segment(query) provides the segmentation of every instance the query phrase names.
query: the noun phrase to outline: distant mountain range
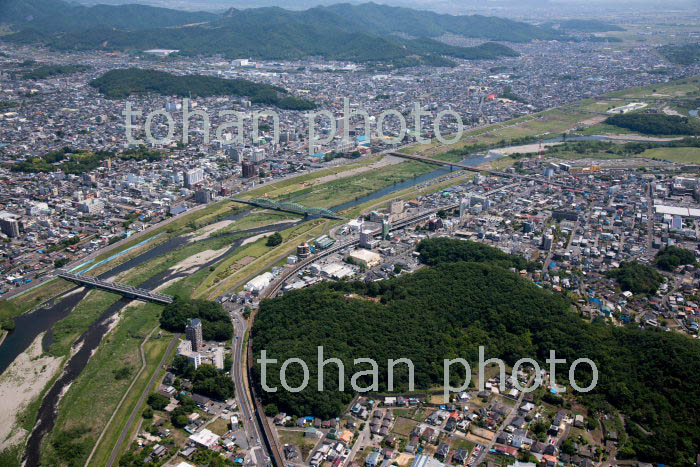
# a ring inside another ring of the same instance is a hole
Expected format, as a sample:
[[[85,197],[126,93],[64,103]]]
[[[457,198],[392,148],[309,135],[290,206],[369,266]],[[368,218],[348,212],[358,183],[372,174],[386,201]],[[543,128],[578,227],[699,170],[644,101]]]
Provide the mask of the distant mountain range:
[[[15,28],[31,28],[48,32],[78,31],[101,26],[129,30],[134,30],[157,27],[169,27],[216,20],[219,16],[213,13],[201,12],[192,12],[162,8],[136,4],[131,4],[116,6],[105,5],[85,6],[70,4],[61,0],[1,0],[0,5],[0,22],[12,24]]]
[[[502,45],[488,43],[478,47],[454,47],[433,39],[446,34],[451,34],[493,41],[527,42],[533,40],[568,40],[564,32],[501,18],[476,15],[457,16],[370,3],[357,5],[339,4],[296,11],[273,7],[240,10],[230,9],[222,14],[183,11],[139,5],[108,6],[98,5],[90,7],[71,5],[59,0],[6,0],[0,8],[0,17],[18,32],[1,39],[19,43],[43,43],[58,49],[142,50],[152,48],[176,49],[187,55],[221,54],[227,57],[246,57],[266,59],[292,59],[314,56],[362,62],[369,61],[392,61],[405,64],[451,64],[442,57],[478,59],[517,55],[513,50]]]
[[[327,6],[335,3],[339,0],[78,0],[77,3],[88,5],[102,4],[117,5],[135,3],[153,6],[186,10],[223,11],[231,7],[242,8],[277,7],[293,10],[302,10],[322,5]],[[452,0],[381,0],[378,2],[387,5],[429,10],[439,12],[457,14],[463,14],[468,11],[487,11],[494,8],[519,9],[537,7],[545,7],[551,4],[549,0],[460,0],[456,2]],[[363,1],[352,0],[347,3],[359,4]]]
[[[457,0],[377,0],[384,4],[419,9],[427,9],[438,12],[456,14],[478,13],[520,18],[524,15],[534,18],[541,18],[543,13],[550,13],[555,10],[560,17],[568,17],[572,14],[577,17],[594,16],[598,14],[613,11],[639,12],[640,10],[697,9],[697,0]],[[250,8],[275,6],[295,10],[300,10],[322,5],[330,5],[338,0],[78,0],[79,3],[90,5],[101,3],[115,5],[132,3],[186,10],[222,11],[230,7],[243,8]],[[351,4],[361,2],[351,0]]]

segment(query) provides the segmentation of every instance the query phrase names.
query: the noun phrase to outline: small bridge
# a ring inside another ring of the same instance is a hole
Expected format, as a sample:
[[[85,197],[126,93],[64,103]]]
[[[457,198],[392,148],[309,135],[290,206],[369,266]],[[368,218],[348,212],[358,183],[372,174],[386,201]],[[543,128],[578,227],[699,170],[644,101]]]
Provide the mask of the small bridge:
[[[493,176],[508,178],[513,178],[513,175],[502,172],[489,170],[480,169],[476,167],[469,166],[458,162],[453,162],[435,159],[414,154],[408,154],[397,152],[389,152],[388,154],[392,156],[438,165],[458,168],[464,170],[480,173],[487,173]]]
[[[116,293],[129,298],[152,302],[162,304],[169,304],[173,302],[173,297],[150,291],[151,290],[137,288],[102,280],[94,277],[90,277],[61,271],[56,276],[91,288],[97,288]]]
[[[261,208],[274,210],[292,213],[310,217],[322,217],[339,220],[345,219],[345,218],[330,210],[322,208],[308,207],[289,201],[283,201],[279,202],[265,198],[255,198],[250,200],[232,199],[232,201],[247,204]]]

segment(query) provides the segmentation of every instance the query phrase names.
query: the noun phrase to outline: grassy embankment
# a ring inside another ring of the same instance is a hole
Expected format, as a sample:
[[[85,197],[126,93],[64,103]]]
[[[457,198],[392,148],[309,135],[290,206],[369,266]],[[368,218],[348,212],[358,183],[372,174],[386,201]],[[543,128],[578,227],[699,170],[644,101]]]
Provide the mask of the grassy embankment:
[[[309,202],[327,203],[339,199],[353,199],[353,196],[358,197],[358,187],[352,185],[361,179],[365,179],[362,183],[372,183],[372,188],[367,190],[371,192],[382,187],[387,183],[395,183],[402,176],[415,175],[416,168],[410,168],[411,163],[401,163],[398,177],[394,169],[394,174],[379,174],[371,176],[359,175],[356,180],[344,179],[349,188],[341,188],[342,183],[332,182],[319,186],[318,190],[312,189],[303,194],[302,198]],[[566,118],[551,113],[547,116],[521,119],[522,123],[518,123],[514,126],[510,125],[500,125],[489,130],[470,135],[474,139],[483,141],[496,140],[503,138],[524,136],[543,129],[542,123],[551,129],[550,122],[557,122],[557,127],[552,131],[559,131],[559,126],[563,127],[569,125],[580,117],[570,115]],[[220,263],[214,271],[214,276],[229,267],[239,259],[247,257],[253,257],[254,261],[232,275],[226,278],[226,285],[233,284],[244,278],[245,274],[259,268],[262,259],[271,261],[270,249],[264,245],[262,240],[249,245],[236,254]],[[289,232],[283,232],[286,234],[282,249],[292,251],[299,241],[299,236],[313,237],[328,226],[321,223],[303,232],[294,232],[296,228]],[[273,187],[270,192],[282,197],[287,196],[300,190],[307,190],[306,182],[300,182],[291,179],[281,182],[284,186],[272,186],[258,188],[262,192],[269,188]],[[218,215],[215,211],[221,209],[214,206],[206,208],[215,212],[205,213],[203,217],[209,217],[210,221]],[[401,193],[393,194],[387,197],[388,199],[405,194],[412,194],[422,190],[408,189]],[[309,180],[317,178],[321,175],[317,172],[303,176]],[[352,166],[345,166],[341,168],[328,169],[337,173],[347,170]],[[283,251],[280,256],[278,247],[276,256],[286,257],[287,252]],[[214,284],[204,282],[205,289],[210,289]],[[440,189],[437,185],[421,191]],[[176,227],[171,224],[168,228],[171,234]],[[71,327],[66,324],[66,334],[70,334]],[[440,185],[448,186],[455,181],[448,181]],[[460,144],[470,144],[471,141],[452,146],[456,148]],[[197,225],[203,225],[207,221],[197,222]],[[446,150],[451,148],[442,147],[437,150]],[[175,222],[185,223],[183,218]],[[126,249],[130,245],[124,245],[120,248]],[[69,336],[61,340],[70,341]],[[414,163],[421,167],[425,164]],[[195,293],[201,293],[200,287]],[[384,202],[384,200],[376,200],[376,202]],[[142,237],[137,241],[141,241],[146,237]],[[178,284],[172,286],[177,289]],[[150,235],[154,235],[158,232],[154,232]],[[223,287],[217,287],[218,291]],[[394,166],[389,169],[398,168]],[[116,252],[112,251],[110,255]]]
[[[86,457],[113,412],[119,410],[107,428],[103,440],[96,449],[92,462],[101,465],[111,452],[113,443],[120,432],[167,346],[169,339],[149,340],[145,345],[147,369],[138,376],[122,405],[118,404],[140,367],[127,370],[130,374],[123,384],[112,383],[101,399],[99,407],[93,411],[92,423],[75,425],[71,420],[83,420],[82,408],[90,398],[92,389],[99,375],[110,374],[118,375],[126,372],[124,362],[139,362],[138,352],[144,335],[157,324],[160,307],[153,304],[139,304],[122,312],[122,320],[106,339],[107,345],[103,344],[68,392],[60,406],[56,427],[51,435],[51,442],[47,444],[45,455],[48,460],[60,455],[60,445],[58,451],[53,444],[60,434],[76,429],[87,430],[73,441],[83,447],[79,449],[81,456]],[[259,212],[230,224],[233,229],[218,236],[219,231],[211,232],[208,237],[153,259],[123,274],[119,280],[128,284],[138,284],[166,270],[181,261],[205,250],[225,248],[238,236],[234,232],[295,217],[290,215],[265,212]],[[127,327],[127,336],[140,338],[123,341],[122,335]],[[116,354],[125,356],[119,360],[114,358]],[[199,236],[202,232],[194,232],[193,236]],[[121,342],[111,344],[113,338]],[[199,225],[207,225],[211,222],[204,222]],[[105,308],[105,304],[95,308]],[[106,292],[97,292],[109,296]],[[149,318],[136,319],[140,316]],[[66,324],[66,329],[73,329]]]
[[[347,163],[347,164],[315,171],[268,184],[260,185],[259,187],[239,195],[241,199],[250,199],[262,196],[277,199],[282,199],[287,198],[296,194],[301,190],[307,189],[317,183],[317,179],[328,176],[336,175],[343,172],[367,166],[379,161],[383,157],[378,155],[368,157]]]
[[[223,294],[230,289],[240,287],[251,278],[274,265],[279,261],[295,251],[297,245],[321,235],[324,230],[331,221],[324,219],[316,219],[279,232],[283,238],[283,243],[275,247],[266,246],[266,239],[262,238],[242,247],[224,260],[218,263],[207,277],[199,283],[191,295],[197,298],[214,298]]]
[[[170,341],[172,336],[166,333],[160,338],[156,337],[159,331],[155,331],[144,346],[144,354],[147,362],[144,370],[135,381],[133,387],[125,396],[122,391],[122,397],[125,397],[121,405],[114,408],[110,414],[114,413],[114,417],[110,424],[104,427],[105,432],[101,441],[98,445],[91,461],[92,465],[105,465],[121,432],[125,426],[128,419],[154,372],[160,372],[159,379],[165,371],[158,366]],[[126,439],[130,439],[139,424],[134,422]],[[122,451],[128,449],[130,443],[126,442],[122,444]],[[140,306],[144,308],[145,304]]]
[[[124,393],[141,367],[140,347],[147,334],[158,325],[160,307],[152,304],[144,304],[128,308],[120,314],[120,321],[113,331],[107,335],[81,374],[66,393],[60,404],[55,427],[42,446],[42,463],[69,463],[77,465],[84,463],[100,433],[116,408]],[[158,364],[170,340],[167,334],[160,338],[151,338],[144,346],[147,367],[140,375],[112,425],[118,434],[130,412]],[[67,433],[72,434],[69,450],[59,440]],[[115,437],[106,436],[104,441],[114,442]],[[97,462],[101,457],[94,457]],[[71,456],[66,458],[67,451]],[[102,450],[97,453],[102,456]]]
[[[140,304],[120,313],[122,317],[115,329],[105,339],[80,376],[73,384],[60,404],[56,426],[45,445],[45,456],[49,459],[61,456],[63,451],[60,442],[61,434],[70,433],[74,435],[72,441],[80,455],[86,457],[102,429],[139,370],[141,365],[133,368],[128,363],[140,362],[139,349],[145,335],[157,325],[160,307],[152,304]],[[104,310],[120,298],[116,295],[94,290],[76,308],[74,312],[55,326],[56,339],[50,351],[57,353],[66,352],[72,344]],[[209,247],[226,246],[236,234],[231,234],[224,237],[211,238],[201,242],[196,242],[145,263],[123,275],[125,283],[137,284],[178,262]],[[170,339],[164,339],[146,341],[145,348],[147,366],[144,372],[140,374],[119,410],[127,413],[123,416],[117,415],[109,428],[118,432],[121,428],[154,370]],[[178,225],[170,226],[172,235],[184,227],[189,230],[209,224],[222,216],[230,213],[231,205],[220,205],[199,212],[189,219],[178,220]],[[99,391],[100,404],[91,408],[90,417],[81,415],[94,399],[95,387],[106,382],[109,388]],[[108,434],[98,449],[96,460],[108,447],[101,446],[114,439]],[[105,374],[114,375],[114,381],[104,378]],[[80,426],[75,426],[73,420],[81,420]],[[86,424],[81,422],[86,419],[91,421]],[[123,245],[124,250],[131,245]],[[82,431],[77,435],[76,429]]]
[[[228,201],[222,201],[211,205],[190,214],[186,214],[166,225],[160,226],[137,238],[130,239],[113,249],[97,256],[95,260],[83,266],[79,271],[132,247],[159,234],[158,238],[130,251],[126,254],[92,270],[91,274],[95,275],[107,271],[157,245],[188,231],[193,231],[244,209],[239,204]],[[32,310],[39,305],[54,297],[59,296],[74,287],[72,283],[59,279],[55,279],[8,300],[0,300],[0,320],[15,317]]]

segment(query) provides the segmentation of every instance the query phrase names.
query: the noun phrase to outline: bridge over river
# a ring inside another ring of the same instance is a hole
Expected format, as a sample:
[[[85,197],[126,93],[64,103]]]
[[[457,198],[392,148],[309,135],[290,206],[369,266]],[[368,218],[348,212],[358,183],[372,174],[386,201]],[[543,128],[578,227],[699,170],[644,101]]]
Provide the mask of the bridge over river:
[[[88,287],[97,288],[120,294],[121,295],[130,298],[167,305],[173,302],[173,297],[157,293],[146,289],[138,288],[112,282],[106,281],[93,277],[86,276],[79,274],[75,274],[61,270],[56,276]]]
[[[344,217],[328,209],[313,207],[308,207],[289,201],[282,201],[278,202],[267,198],[255,198],[247,200],[239,199],[231,199],[233,201],[254,206],[261,208],[287,212],[312,217],[323,217],[331,219],[342,220],[345,218]]]

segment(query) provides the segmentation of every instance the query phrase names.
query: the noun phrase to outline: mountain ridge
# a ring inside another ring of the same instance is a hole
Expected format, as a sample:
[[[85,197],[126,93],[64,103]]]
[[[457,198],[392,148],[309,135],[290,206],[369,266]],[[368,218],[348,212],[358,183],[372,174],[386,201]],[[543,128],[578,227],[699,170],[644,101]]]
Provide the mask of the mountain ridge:
[[[4,7],[18,32],[1,38],[6,41],[24,44],[40,43],[61,50],[145,50],[153,48],[176,49],[189,56],[219,54],[229,58],[248,57],[262,59],[300,59],[311,56],[358,62],[392,62],[397,66],[425,65],[454,66],[447,57],[472,60],[517,56],[517,52],[504,45],[488,43],[473,47],[453,46],[434,40],[445,34],[455,34],[490,41],[524,42],[534,40],[565,40],[569,38],[556,30],[500,18],[476,15],[456,16],[369,3],[354,5],[345,3],[299,11],[270,7],[239,10],[231,9],[220,15],[197,12],[192,13],[137,5],[79,7],[71,7],[61,0],[10,0],[10,8]],[[42,6],[47,12],[62,10],[49,18],[23,15]]]
[[[8,23],[18,28],[33,28],[53,32],[80,31],[88,28],[83,25],[88,25],[92,27],[101,26],[133,30],[153,27],[154,21],[162,27],[182,26],[186,24],[217,20],[219,15],[206,12],[191,12],[137,4],[128,4],[116,6],[108,5],[97,5],[89,7],[81,5],[74,5],[61,0],[6,0],[0,8],[0,17],[4,23]]]

